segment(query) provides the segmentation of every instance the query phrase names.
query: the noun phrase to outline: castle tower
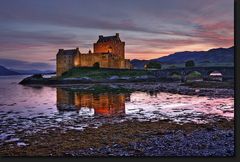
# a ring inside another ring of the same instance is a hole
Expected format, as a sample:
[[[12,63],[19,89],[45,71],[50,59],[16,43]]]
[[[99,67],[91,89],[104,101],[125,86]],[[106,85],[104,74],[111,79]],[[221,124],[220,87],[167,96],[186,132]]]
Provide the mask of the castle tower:
[[[63,73],[71,69],[71,68],[80,66],[79,64],[80,60],[79,62],[80,57],[79,59],[80,53],[78,46],[76,49],[68,49],[70,50],[59,49],[59,50],[56,56],[56,70],[57,76],[61,76],[62,74]]]
[[[114,36],[105,36],[100,35],[98,40],[95,44],[94,42],[94,53],[111,53],[118,56],[119,58],[124,59],[125,57],[125,42],[123,42],[120,40],[119,33],[115,33],[117,34]]]

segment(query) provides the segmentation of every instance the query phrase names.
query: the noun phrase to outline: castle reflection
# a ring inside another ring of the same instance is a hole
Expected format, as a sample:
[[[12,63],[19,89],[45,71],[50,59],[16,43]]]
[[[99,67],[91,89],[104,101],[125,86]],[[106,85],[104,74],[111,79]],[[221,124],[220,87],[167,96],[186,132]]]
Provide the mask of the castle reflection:
[[[125,114],[125,102],[130,100],[130,94],[122,93],[117,93],[119,94],[113,93],[108,93],[110,92],[104,93],[96,94],[89,92],[74,91],[66,90],[61,88],[57,88],[57,107],[60,112],[65,111],[79,111],[82,109],[87,108],[94,109],[94,115],[109,116],[114,116],[118,115]]]

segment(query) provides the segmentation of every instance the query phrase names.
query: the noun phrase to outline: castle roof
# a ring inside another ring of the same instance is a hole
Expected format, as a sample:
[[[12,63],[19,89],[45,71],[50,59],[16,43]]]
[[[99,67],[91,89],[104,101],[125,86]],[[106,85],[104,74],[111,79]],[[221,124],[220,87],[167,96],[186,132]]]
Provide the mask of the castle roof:
[[[66,50],[62,49],[59,49],[59,53],[63,54],[64,55],[75,55],[78,51],[79,53],[79,49],[77,48],[75,49],[70,49]]]
[[[100,35],[98,40],[97,43],[102,42],[115,41],[121,41],[118,33],[115,34],[117,35],[111,36],[105,36],[105,37],[101,35]]]

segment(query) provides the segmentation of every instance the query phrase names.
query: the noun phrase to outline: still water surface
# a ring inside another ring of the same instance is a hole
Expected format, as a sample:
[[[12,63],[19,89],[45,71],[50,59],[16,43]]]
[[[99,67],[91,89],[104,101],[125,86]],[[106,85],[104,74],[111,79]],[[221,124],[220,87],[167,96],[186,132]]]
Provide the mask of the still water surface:
[[[234,107],[233,109],[234,102],[233,98],[218,98],[191,96],[167,93],[162,92],[154,94],[149,94],[144,92],[122,93],[109,93],[109,92],[97,94],[87,92],[75,91],[74,92],[68,89],[47,87],[32,87],[19,85],[18,82],[27,76],[9,76],[7,77],[0,77],[0,144],[14,136],[16,132],[33,133],[49,128],[55,129],[56,127],[60,127],[64,130],[69,129],[82,130],[87,127],[97,127],[106,123],[113,123],[122,122],[127,120],[154,121],[165,119],[180,123],[190,122],[205,123],[223,118],[232,119],[234,114]]]

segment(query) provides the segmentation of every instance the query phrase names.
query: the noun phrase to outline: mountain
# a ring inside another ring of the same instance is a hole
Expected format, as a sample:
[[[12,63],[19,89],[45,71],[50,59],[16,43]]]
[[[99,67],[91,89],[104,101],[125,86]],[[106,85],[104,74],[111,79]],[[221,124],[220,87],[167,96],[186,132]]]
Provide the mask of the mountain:
[[[55,71],[49,70],[42,71],[40,70],[24,70],[12,69],[8,69],[5,67],[0,65],[0,76],[16,75],[25,75],[40,74],[55,74]]]
[[[4,76],[13,75],[20,75],[20,73],[13,71],[8,69],[3,66],[0,65],[0,76]]]
[[[154,61],[159,62],[163,64],[169,64],[167,65],[176,64],[183,64],[187,61],[189,60],[193,60],[196,64],[200,65],[201,64],[214,64],[225,63],[229,63],[233,64],[234,62],[234,47],[229,47],[231,48],[221,48],[211,49],[207,51],[191,51],[177,52],[173,54],[170,54],[170,55],[158,58],[149,60],[139,60],[137,59],[131,60],[131,62],[135,69],[136,68],[143,68],[145,64],[146,64],[151,61]]]
[[[145,67],[143,66],[152,60],[142,60],[135,59],[131,60],[131,63],[135,69],[141,69]]]

